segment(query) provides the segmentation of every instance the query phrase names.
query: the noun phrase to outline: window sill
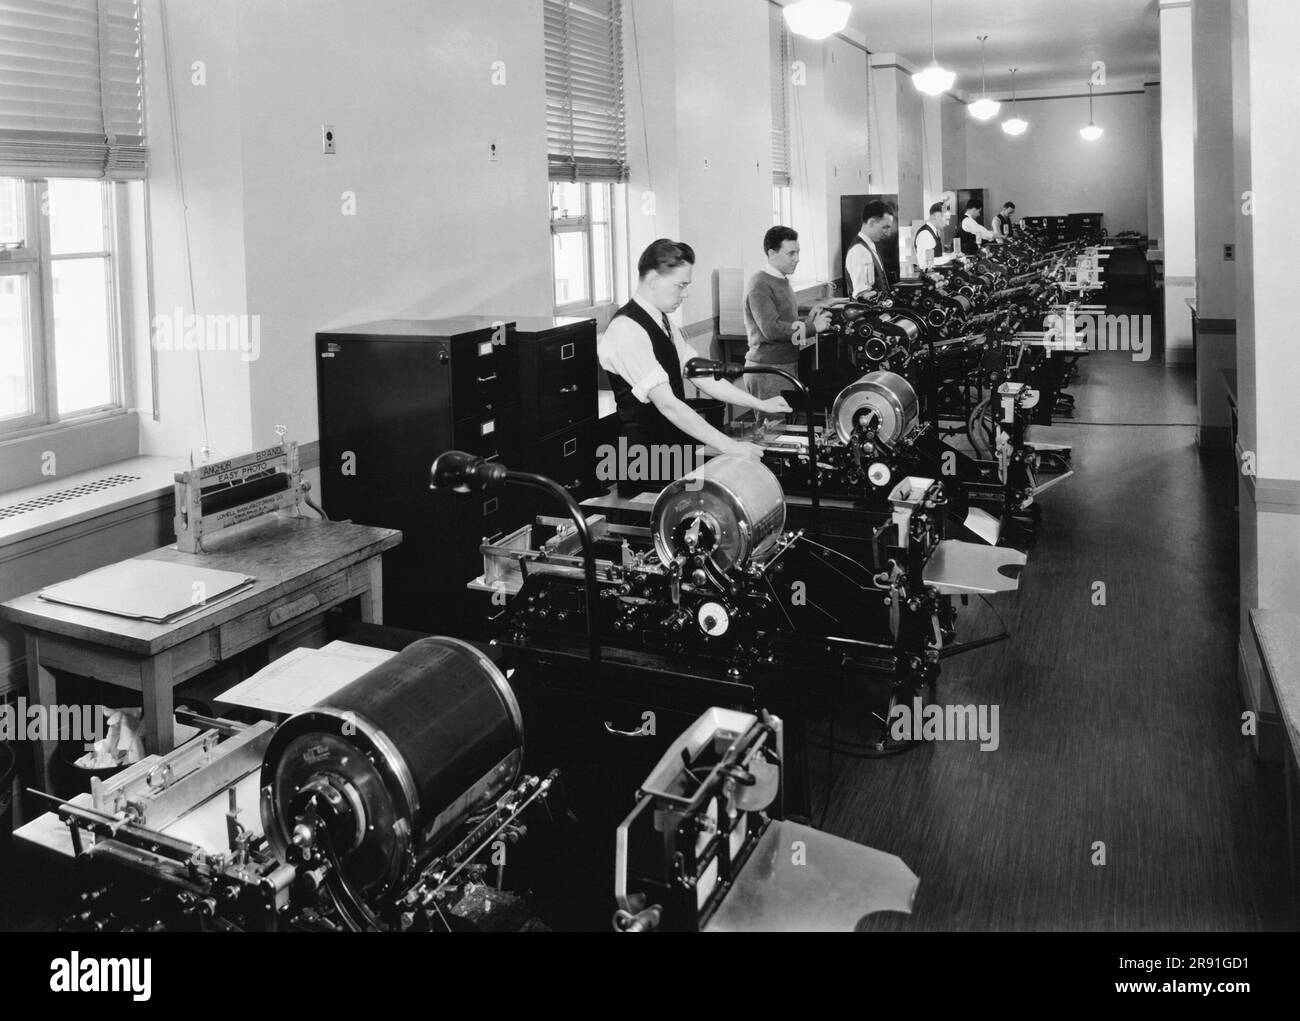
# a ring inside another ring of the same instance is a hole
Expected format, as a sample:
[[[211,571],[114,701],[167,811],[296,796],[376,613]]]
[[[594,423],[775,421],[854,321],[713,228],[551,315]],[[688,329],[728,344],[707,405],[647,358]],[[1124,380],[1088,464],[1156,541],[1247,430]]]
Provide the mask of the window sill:
[[[93,471],[107,465],[137,456],[139,452],[139,430],[137,414],[119,409],[0,438],[0,503],[7,503],[9,494],[24,487],[63,483],[70,476]]]
[[[188,458],[140,456],[122,460],[88,471],[64,475],[0,495],[0,514],[20,504],[46,501],[46,505],[0,518],[0,562],[27,555],[77,534],[96,531],[122,519],[135,517],[142,513],[157,514],[162,504],[171,504],[173,497],[174,474],[188,465]],[[112,476],[136,476],[117,485],[95,486]],[[51,499],[66,491],[87,486],[85,493],[65,498]]]

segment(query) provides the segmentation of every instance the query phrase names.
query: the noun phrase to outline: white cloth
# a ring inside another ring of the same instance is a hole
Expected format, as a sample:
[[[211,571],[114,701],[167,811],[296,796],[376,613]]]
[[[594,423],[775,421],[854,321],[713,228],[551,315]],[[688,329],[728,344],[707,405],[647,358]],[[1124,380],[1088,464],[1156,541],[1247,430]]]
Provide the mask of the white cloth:
[[[852,247],[846,256],[845,265],[850,284],[848,291],[850,298],[864,291],[874,290],[876,281],[876,259],[879,257],[874,243],[863,231],[858,234],[868,248],[857,246]],[[874,252],[877,258],[872,257]]]
[[[981,224],[970,215],[968,213],[964,218],[962,224],[962,230],[973,234],[978,240],[981,243],[989,241],[993,239],[997,236],[993,231]]]
[[[788,277],[782,272],[771,265],[770,262],[766,262],[762,268],[763,271],[780,280],[784,280],[788,281]]]
[[[667,374],[655,356],[651,339],[643,328],[627,316],[616,316],[610,323],[597,345],[598,360],[605,370],[616,374],[629,384],[636,399],[648,404],[650,391],[660,384],[669,382]],[[679,363],[683,365],[695,354],[687,345],[680,332],[670,321],[673,342],[677,352]],[[644,309],[655,323],[661,323],[664,313],[635,295],[632,299]]]
[[[928,267],[932,263],[937,245],[935,237],[930,230],[923,227],[917,229],[915,240],[918,267]],[[935,231],[940,230],[930,225]]]

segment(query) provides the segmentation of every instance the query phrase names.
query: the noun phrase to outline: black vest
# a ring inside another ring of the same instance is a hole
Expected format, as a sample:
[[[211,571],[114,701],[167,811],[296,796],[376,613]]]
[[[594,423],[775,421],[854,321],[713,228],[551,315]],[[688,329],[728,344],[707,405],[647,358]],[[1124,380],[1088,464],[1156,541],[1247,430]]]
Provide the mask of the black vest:
[[[632,385],[614,372],[606,372],[614,394],[622,432],[629,450],[638,445],[651,453],[668,445],[680,449],[685,446],[696,447],[700,443],[669,422],[651,401],[642,402],[633,394]],[[684,402],[686,398],[682,369],[674,342],[664,331],[662,322],[656,322],[636,300],[629,300],[612,318],[626,316],[642,328],[650,340],[655,358],[667,375],[673,395]],[[619,487],[622,492],[641,492],[662,489],[670,479],[635,482],[620,480]],[[650,457],[651,463],[658,463],[658,455]]]
[[[965,229],[965,215],[963,219],[959,229],[962,245],[961,244],[963,254],[971,254],[977,252],[981,245],[980,239],[974,234]]]
[[[887,297],[893,292],[889,279],[888,272],[878,254],[871,249],[860,234],[855,236],[845,253],[845,261],[844,278],[846,295],[850,298],[854,297],[853,282],[847,266],[847,255],[855,248],[859,246],[866,248],[875,268],[874,279],[874,290]]]
[[[918,229],[913,239],[914,252],[918,257],[919,263],[919,249],[916,243],[922,231],[926,231],[934,237],[936,254],[941,254],[943,249],[943,242],[942,238],[932,225],[926,222]]]

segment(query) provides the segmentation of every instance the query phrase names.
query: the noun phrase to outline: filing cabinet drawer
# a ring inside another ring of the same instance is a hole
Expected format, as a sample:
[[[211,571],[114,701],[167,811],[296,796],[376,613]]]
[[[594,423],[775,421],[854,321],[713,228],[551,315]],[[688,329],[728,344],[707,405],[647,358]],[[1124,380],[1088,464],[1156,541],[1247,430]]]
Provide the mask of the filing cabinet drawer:
[[[456,422],[453,428],[453,448],[485,457],[499,457],[508,467],[515,467],[509,457],[517,450],[518,425],[516,408],[508,408],[498,412],[485,412]]]
[[[576,326],[546,334],[526,335],[519,337],[521,413],[525,435],[543,436],[595,415],[597,410],[597,364],[595,323],[586,321]]]
[[[451,353],[452,416],[458,420],[488,412],[499,411],[502,407],[515,404],[518,399],[518,373],[516,359],[514,327],[507,321],[498,321],[500,324],[452,338],[449,342]]]
[[[575,425],[555,433],[527,447],[524,454],[527,463],[534,466],[533,470],[557,481],[579,499],[591,494],[595,477],[596,452],[595,445],[596,432],[594,419],[588,419]]]

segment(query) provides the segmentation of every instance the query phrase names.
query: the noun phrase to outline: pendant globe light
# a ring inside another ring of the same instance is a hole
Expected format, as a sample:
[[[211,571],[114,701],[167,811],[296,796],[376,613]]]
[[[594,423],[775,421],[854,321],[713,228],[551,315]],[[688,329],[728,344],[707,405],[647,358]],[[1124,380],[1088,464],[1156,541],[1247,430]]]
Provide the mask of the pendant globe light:
[[[926,95],[939,96],[952,88],[956,77],[955,73],[944,69],[939,64],[935,56],[934,33],[934,0],[930,0],[930,19],[932,59],[929,65],[921,71],[914,73],[912,79],[915,87]]]
[[[1010,72],[1012,76],[1012,116],[1001,123],[1002,130],[1009,135],[1016,136],[1023,134],[1028,126],[1028,122],[1018,116],[1016,112],[1015,83],[1015,75],[1018,69],[1011,67]]]
[[[800,0],[783,8],[783,14],[788,26],[793,33],[809,39],[820,40],[844,29],[847,24],[852,5],[842,0]]]
[[[984,52],[987,35],[977,37],[981,43],[981,97],[969,105],[968,109],[970,114],[978,120],[983,121],[988,121],[998,113],[1001,107],[1000,103],[987,97],[985,78],[985,65]]]
[[[1093,85],[1089,81],[1089,124],[1079,130],[1082,138],[1088,141],[1095,141],[1101,137],[1103,133],[1103,129],[1095,125],[1093,118]]]

